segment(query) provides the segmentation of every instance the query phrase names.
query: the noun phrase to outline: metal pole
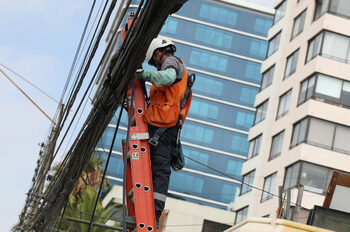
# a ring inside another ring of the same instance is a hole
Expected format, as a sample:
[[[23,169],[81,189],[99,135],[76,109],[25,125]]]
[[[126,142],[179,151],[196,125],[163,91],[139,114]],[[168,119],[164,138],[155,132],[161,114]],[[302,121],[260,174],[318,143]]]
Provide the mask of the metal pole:
[[[291,197],[291,189],[288,189],[287,192],[287,197],[286,208],[286,212],[285,219],[290,220],[290,215],[291,217],[290,213],[290,209]]]
[[[296,221],[297,222],[299,218],[299,214],[301,206],[303,193],[304,187],[303,185],[299,185],[298,188],[298,193],[296,205],[294,214],[293,221]]]

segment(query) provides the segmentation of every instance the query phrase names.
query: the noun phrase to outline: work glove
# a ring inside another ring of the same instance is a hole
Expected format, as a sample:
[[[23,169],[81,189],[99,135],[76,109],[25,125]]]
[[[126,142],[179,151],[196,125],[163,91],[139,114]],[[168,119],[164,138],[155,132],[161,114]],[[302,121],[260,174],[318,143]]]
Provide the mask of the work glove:
[[[136,76],[139,82],[143,84],[145,83],[145,81],[143,77],[143,72],[145,71],[141,68],[142,69],[137,69],[136,72]]]

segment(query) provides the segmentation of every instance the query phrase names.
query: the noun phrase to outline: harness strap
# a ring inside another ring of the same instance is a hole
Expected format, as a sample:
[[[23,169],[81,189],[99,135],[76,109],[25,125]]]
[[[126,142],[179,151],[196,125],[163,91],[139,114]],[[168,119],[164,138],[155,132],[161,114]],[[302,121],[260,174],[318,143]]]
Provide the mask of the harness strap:
[[[178,128],[177,138],[176,143],[178,146],[180,143],[180,133],[182,128],[182,124],[183,120],[180,114],[183,108],[187,103],[191,94],[191,89],[195,81],[195,74],[193,73],[187,77],[187,85],[184,97],[180,103],[180,110],[178,120],[176,125]],[[159,142],[158,141],[160,138],[168,128],[160,127],[155,131],[155,133],[152,138],[149,139],[149,144],[154,145],[152,146],[157,146]]]

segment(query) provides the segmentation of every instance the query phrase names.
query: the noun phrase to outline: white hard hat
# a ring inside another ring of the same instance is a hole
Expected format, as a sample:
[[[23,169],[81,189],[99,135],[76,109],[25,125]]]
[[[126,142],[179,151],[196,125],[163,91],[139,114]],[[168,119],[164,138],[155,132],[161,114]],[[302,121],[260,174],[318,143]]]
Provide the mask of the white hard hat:
[[[154,51],[160,48],[162,48],[170,46],[173,50],[174,53],[176,50],[176,48],[174,44],[171,40],[161,37],[156,37],[158,38],[153,39],[146,53],[146,60],[150,61],[152,58]]]

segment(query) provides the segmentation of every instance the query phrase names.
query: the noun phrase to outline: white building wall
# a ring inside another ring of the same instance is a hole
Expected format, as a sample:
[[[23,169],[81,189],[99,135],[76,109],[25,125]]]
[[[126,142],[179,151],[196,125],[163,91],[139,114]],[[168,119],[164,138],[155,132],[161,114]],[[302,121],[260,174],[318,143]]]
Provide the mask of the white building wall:
[[[265,177],[277,171],[277,175],[274,194],[278,195],[278,186],[283,185],[286,167],[300,160],[306,161],[350,173],[350,156],[348,155],[306,144],[301,144],[291,149],[291,138],[293,130],[293,124],[308,115],[345,125],[350,125],[350,110],[342,107],[315,100],[309,100],[299,106],[297,102],[299,97],[301,81],[305,79],[315,72],[319,72],[328,75],[350,81],[350,65],[345,63],[319,56],[306,63],[306,58],[308,46],[308,41],[324,29],[345,35],[350,36],[350,19],[333,15],[326,13],[314,22],[315,1],[300,0],[300,2],[287,0],[286,15],[270,29],[268,36],[269,40],[275,36],[278,32],[282,31],[279,49],[263,62],[261,72],[263,73],[275,63],[275,70],[272,85],[262,90],[256,97],[255,106],[259,105],[269,98],[269,102],[265,120],[252,127],[249,133],[249,141],[262,133],[263,135],[259,155],[245,162],[242,169],[243,175],[255,169],[255,176],[253,185],[259,189],[263,189]],[[275,217],[279,199],[276,197],[261,203],[262,190],[253,189],[252,191],[237,198],[235,205],[236,210],[249,205],[248,216],[266,216]],[[285,129],[281,155],[268,162],[271,146],[272,137]],[[276,117],[280,96],[292,89],[291,101],[288,113],[276,121]],[[299,48],[299,54],[296,72],[283,81],[287,57]],[[325,196],[305,191],[301,205],[309,210],[316,204],[322,205]],[[291,40],[294,18],[306,9],[306,15],[303,32]],[[297,191],[292,191],[292,202],[296,202]],[[274,3],[277,6],[283,1],[279,0]]]

